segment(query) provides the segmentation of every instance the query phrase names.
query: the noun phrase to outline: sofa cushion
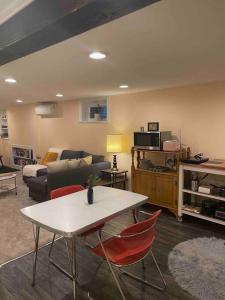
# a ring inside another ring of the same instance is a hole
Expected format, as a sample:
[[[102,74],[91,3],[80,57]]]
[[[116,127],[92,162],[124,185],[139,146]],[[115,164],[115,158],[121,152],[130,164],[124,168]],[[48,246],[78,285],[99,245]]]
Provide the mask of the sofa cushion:
[[[81,157],[80,164],[81,167],[87,165],[91,165],[92,163],[92,155],[87,156],[82,158]]]
[[[83,157],[88,157],[86,156],[92,155],[92,164],[99,163],[99,162],[103,162],[104,160],[104,156],[102,155],[91,154],[87,152],[83,151]]]
[[[80,166],[81,160],[82,159],[70,159],[66,160],[68,161],[68,167],[71,168],[76,168]]]
[[[61,160],[49,163],[47,166],[48,172],[53,172],[53,173],[57,172],[61,172],[67,170],[69,166],[68,165],[68,159],[64,159],[66,160]]]
[[[67,159],[78,159],[83,157],[83,151],[78,151],[68,150],[64,150],[61,155],[60,159],[62,160]]]

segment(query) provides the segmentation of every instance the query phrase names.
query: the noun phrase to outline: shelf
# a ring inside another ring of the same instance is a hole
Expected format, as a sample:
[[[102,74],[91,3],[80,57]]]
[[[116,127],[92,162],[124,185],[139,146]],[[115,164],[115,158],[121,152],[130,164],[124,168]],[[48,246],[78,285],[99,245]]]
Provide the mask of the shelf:
[[[13,157],[19,159],[31,160],[33,159],[25,157],[13,155]]]
[[[180,166],[180,171],[189,171],[194,172],[205,173],[217,175],[225,176],[225,170],[220,168],[212,168],[204,166],[200,164],[189,164],[181,163]]]
[[[225,197],[217,196],[218,195],[207,194],[196,192],[195,192],[191,190],[186,189],[182,189],[183,192],[186,193],[195,195],[199,196],[213,199],[221,201],[225,201]]]
[[[170,151],[156,150],[152,150],[143,148],[139,148],[133,147],[134,151],[148,151],[152,153],[156,153],[169,154],[182,154],[182,151]]]
[[[154,174],[158,175],[156,174],[163,175],[178,176],[178,174],[176,171],[164,172],[157,172],[153,171],[140,168],[135,168],[135,170],[146,172]]]
[[[225,225],[225,221],[220,220],[215,218],[206,216],[201,214],[194,213],[189,211],[187,211],[184,209],[182,209],[182,213],[188,215],[198,218],[213,222],[221,225]]]

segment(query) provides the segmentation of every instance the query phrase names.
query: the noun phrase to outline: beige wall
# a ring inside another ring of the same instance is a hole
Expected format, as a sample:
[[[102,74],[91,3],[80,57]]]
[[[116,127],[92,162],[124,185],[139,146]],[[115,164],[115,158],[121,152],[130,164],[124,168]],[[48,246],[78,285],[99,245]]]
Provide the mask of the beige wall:
[[[10,144],[16,144],[33,145],[36,150],[36,154],[43,155],[48,148],[54,146],[75,149],[83,149],[94,153],[105,154],[106,146],[106,134],[111,133],[124,133],[128,138],[130,147],[132,143],[132,134],[134,130],[139,130],[140,125],[146,128],[149,121],[160,121],[160,130],[171,130],[174,135],[178,135],[180,129],[182,136],[182,142],[192,148],[194,152],[202,152],[210,157],[225,158],[225,82],[218,82],[209,84],[144,92],[136,94],[130,94],[113,96],[109,98],[109,103],[110,121],[105,124],[97,124],[79,123],[79,105],[77,101],[67,101],[60,103],[61,117],[57,118],[47,118],[43,119],[35,115],[34,110],[34,105],[24,105],[12,107],[8,110],[9,126],[9,141],[1,141],[0,150],[3,154],[6,162],[9,162]],[[130,152],[117,156],[120,166],[130,169]]]

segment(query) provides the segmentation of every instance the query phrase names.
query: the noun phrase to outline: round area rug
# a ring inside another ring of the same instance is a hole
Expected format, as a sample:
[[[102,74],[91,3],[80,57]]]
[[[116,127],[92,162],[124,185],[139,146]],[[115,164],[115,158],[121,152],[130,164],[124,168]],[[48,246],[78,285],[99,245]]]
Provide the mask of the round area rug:
[[[193,296],[202,300],[220,300],[225,299],[225,246],[224,244],[225,240],[213,238],[197,238],[195,239],[189,240],[176,245],[170,253],[168,259],[168,264],[170,271],[178,285],[188,292]]]

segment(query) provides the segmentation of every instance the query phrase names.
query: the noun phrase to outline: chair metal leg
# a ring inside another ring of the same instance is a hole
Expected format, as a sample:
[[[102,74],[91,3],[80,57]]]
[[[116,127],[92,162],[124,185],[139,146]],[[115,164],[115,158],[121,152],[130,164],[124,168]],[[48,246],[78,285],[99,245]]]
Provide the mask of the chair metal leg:
[[[164,291],[166,287],[166,283],[162,273],[160,269],[153,253],[151,249],[150,251],[151,255],[158,271],[160,275],[162,283],[163,284],[162,287],[154,284],[149,281],[143,279],[137,276],[130,272],[123,270],[125,269],[119,268],[119,269],[121,273],[130,277],[146,285],[154,288],[161,291]]]
[[[108,258],[104,247],[102,243],[101,236],[101,234],[102,233],[98,232],[98,238],[101,246],[103,250],[104,255],[108,264],[110,270],[115,281],[120,293],[123,300],[126,300],[125,296],[123,292],[118,279],[116,275]]]
[[[137,214],[137,209],[133,209],[132,212],[135,225],[137,222],[138,224],[138,215],[137,217],[138,212]]]
[[[34,261],[33,266],[33,277],[32,286],[35,286],[36,273],[37,261],[38,251],[39,239],[40,227],[36,225],[35,243]]]
[[[163,288],[160,290],[164,290],[166,287],[166,282],[163,275],[161,271],[154,255],[151,249],[150,251],[151,255],[156,266],[161,278],[161,280],[163,284]]]
[[[145,270],[146,268],[144,259],[143,258],[141,262],[142,264],[142,269]]]

